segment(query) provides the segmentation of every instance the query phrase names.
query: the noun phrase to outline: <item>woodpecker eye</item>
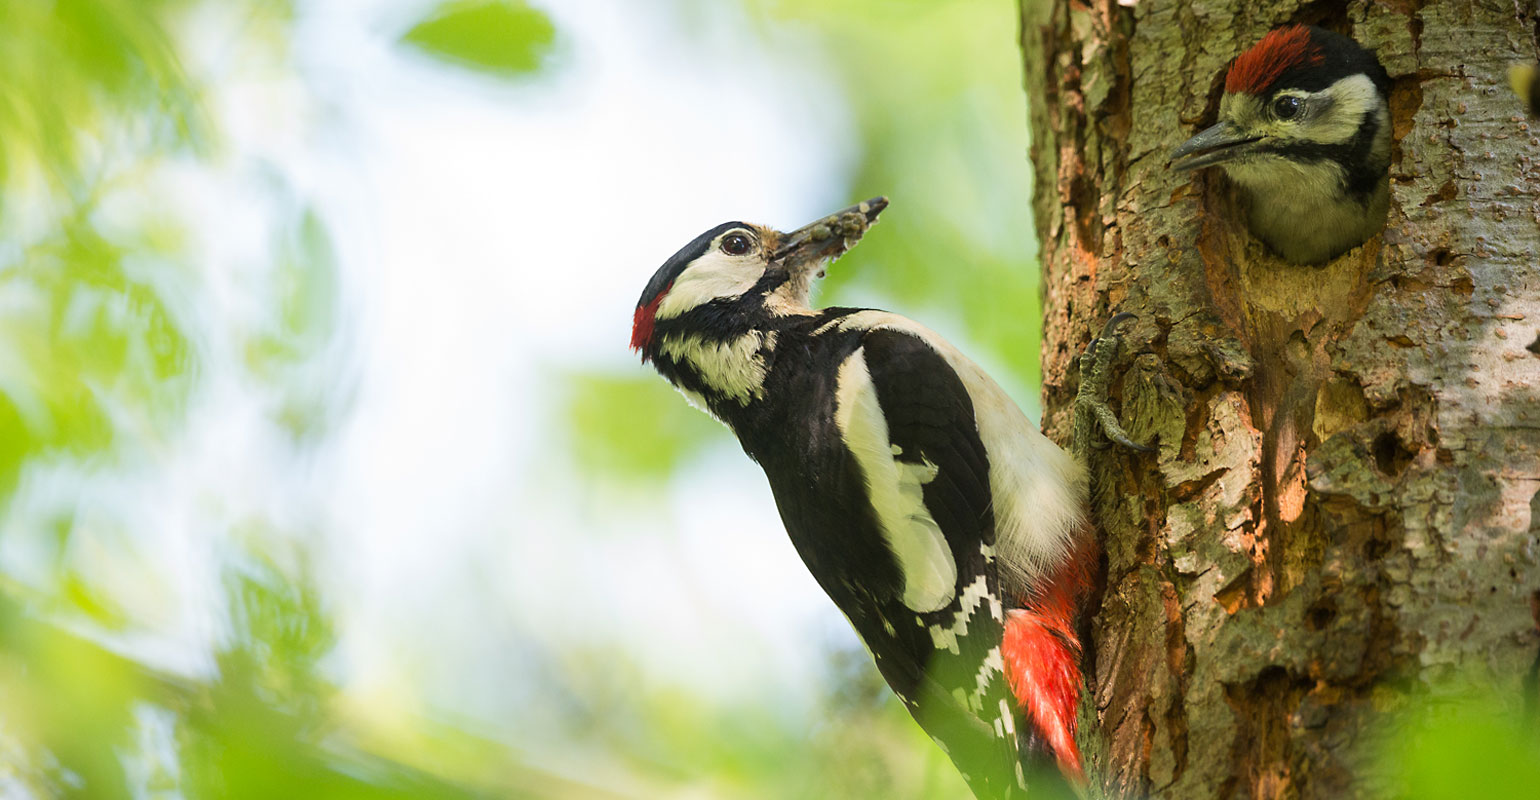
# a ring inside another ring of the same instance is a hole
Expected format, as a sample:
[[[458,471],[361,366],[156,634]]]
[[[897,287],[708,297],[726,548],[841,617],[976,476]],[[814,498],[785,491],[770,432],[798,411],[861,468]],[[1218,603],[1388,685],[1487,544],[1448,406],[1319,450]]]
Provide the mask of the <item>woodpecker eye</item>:
[[[752,243],[748,236],[737,233],[733,233],[723,238],[720,245],[720,249],[725,253],[736,256],[746,254],[751,248]]]
[[[1281,120],[1286,120],[1295,117],[1299,112],[1301,108],[1301,101],[1299,97],[1290,95],[1277,97],[1273,104],[1273,112],[1276,117]]]

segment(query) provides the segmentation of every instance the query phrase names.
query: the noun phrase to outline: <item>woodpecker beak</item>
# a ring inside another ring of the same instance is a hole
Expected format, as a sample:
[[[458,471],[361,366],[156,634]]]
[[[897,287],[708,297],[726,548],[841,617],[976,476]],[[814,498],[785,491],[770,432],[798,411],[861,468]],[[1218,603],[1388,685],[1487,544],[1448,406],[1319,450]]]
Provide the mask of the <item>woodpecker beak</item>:
[[[1254,143],[1260,141],[1261,137],[1250,136],[1230,122],[1223,121],[1200,132],[1171,152],[1171,169],[1180,172],[1202,168],[1234,159],[1250,152]]]
[[[854,246],[888,203],[886,197],[876,197],[832,214],[789,233],[782,234],[780,245],[771,259],[790,270],[804,269],[834,259]]]

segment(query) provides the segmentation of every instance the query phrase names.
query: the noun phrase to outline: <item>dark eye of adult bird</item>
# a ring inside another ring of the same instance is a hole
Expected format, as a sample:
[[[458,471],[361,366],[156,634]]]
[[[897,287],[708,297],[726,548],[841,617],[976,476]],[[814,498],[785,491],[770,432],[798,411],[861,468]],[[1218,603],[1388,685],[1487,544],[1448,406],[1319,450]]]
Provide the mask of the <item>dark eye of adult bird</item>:
[[[721,250],[731,255],[742,255],[748,252],[751,247],[751,241],[747,235],[733,233],[723,237]]]
[[[988,375],[941,336],[902,316],[874,309],[810,307],[811,280],[862,237],[888,202],[877,197],[788,233],[735,221],[704,231],[662,265],[644,290],[635,308],[631,346],[689,399],[730,427],[749,456],[763,467],[790,539],[808,568],[869,648],[879,672],[928,734],[948,753],[980,798],[1023,797],[1028,774],[1077,780],[1081,769],[1074,728],[1081,685],[1081,652],[1076,623],[1097,551],[1084,520],[1085,474],[1079,462],[1044,437]],[[1116,339],[1103,335],[1082,360],[1082,375],[1106,375]],[[1102,423],[1110,437],[1134,448],[1113,421]]]
[[[1274,30],[1237,58],[1228,70],[1217,124],[1198,133],[1171,153],[1174,169],[1182,171],[1217,165],[1243,190],[1247,228],[1278,255],[1294,264],[1323,263],[1365,242],[1384,228],[1388,209],[1391,136],[1388,102],[1390,79],[1373,54],[1348,37],[1313,26],[1297,25]]]

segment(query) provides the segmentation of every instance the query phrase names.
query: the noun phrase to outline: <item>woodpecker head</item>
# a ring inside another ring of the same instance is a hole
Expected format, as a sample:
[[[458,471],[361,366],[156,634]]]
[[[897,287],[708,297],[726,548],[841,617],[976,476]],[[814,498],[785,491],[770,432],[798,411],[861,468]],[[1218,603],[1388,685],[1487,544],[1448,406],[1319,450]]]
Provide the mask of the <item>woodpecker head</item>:
[[[807,312],[813,279],[823,276],[825,264],[852,248],[888,203],[880,196],[835,213],[788,233],[745,222],[727,222],[705,231],[667,260],[647,284],[635,308],[631,346],[646,361],[654,358],[662,332],[673,327],[697,329],[728,328],[759,313],[783,315]]]
[[[1218,164],[1241,183],[1286,186],[1319,171],[1318,180],[1350,180],[1362,173],[1378,178],[1388,166],[1388,76],[1373,55],[1348,37],[1313,26],[1297,25],[1275,30],[1237,58],[1227,74],[1218,123],[1193,137],[1172,152],[1173,168],[1184,171]]]
[[[1218,165],[1246,192],[1248,223],[1252,232],[1290,262],[1309,263],[1323,262],[1365,241],[1383,227],[1387,208],[1391,134],[1388,105],[1389,77],[1373,54],[1346,36],[1312,26],[1294,25],[1270,32],[1236,59],[1228,71],[1217,123],[1194,136],[1171,153],[1173,170],[1183,171]]]

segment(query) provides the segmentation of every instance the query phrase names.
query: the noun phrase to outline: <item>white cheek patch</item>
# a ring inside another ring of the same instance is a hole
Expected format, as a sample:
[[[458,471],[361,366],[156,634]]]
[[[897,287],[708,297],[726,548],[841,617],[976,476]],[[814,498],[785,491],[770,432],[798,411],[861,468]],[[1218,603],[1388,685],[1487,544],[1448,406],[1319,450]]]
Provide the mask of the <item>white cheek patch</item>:
[[[689,363],[708,386],[727,397],[746,405],[753,399],[761,399],[768,368],[762,351],[774,348],[776,333],[765,334],[758,331],[751,331],[743,336],[723,342],[711,342],[692,335],[665,337],[659,349],[660,353],[678,362]]]
[[[866,480],[872,505],[882,532],[904,578],[903,604],[917,614],[943,609],[955,596],[957,569],[944,535],[923,502],[923,486],[936,478],[938,468],[929,462],[911,463],[896,461],[890,443],[888,430],[864,357],[864,350],[858,349],[839,368],[836,398],[836,422],[847,447],[851,450]]]
[[[717,298],[731,298],[740,296],[756,284],[764,272],[763,264],[756,258],[731,256],[714,249],[696,260],[678,276],[660,304],[655,316],[658,321],[673,318]]]
[[[1358,74],[1339,80],[1320,92],[1309,96],[1312,103],[1330,103],[1321,114],[1295,126],[1295,135],[1323,144],[1340,144],[1349,141],[1358,131],[1366,115],[1377,111],[1381,103],[1377,89],[1371,79],[1367,75]]]

